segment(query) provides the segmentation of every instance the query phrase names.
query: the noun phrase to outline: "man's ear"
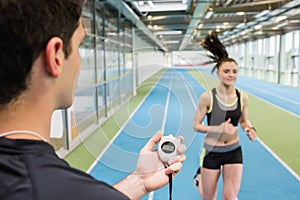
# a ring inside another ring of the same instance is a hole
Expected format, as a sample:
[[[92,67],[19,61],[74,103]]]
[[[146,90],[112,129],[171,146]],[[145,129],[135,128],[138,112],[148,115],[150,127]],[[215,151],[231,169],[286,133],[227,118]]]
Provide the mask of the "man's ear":
[[[64,57],[63,46],[63,42],[61,38],[57,37],[52,37],[48,42],[45,51],[45,57],[46,69],[49,74],[55,77],[58,77],[62,69],[62,66]]]

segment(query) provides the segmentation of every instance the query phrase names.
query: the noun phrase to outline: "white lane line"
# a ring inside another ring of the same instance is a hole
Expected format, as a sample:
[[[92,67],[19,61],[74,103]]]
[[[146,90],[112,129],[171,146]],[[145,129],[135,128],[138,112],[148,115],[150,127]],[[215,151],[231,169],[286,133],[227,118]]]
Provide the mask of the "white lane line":
[[[171,77],[170,85],[169,85],[168,89],[168,93],[166,101],[166,103],[165,107],[163,120],[161,130],[164,135],[165,124],[166,124],[168,110],[169,106],[169,102],[171,90],[173,77]],[[154,198],[154,192],[156,191],[153,191],[149,193],[148,200],[153,200]]]

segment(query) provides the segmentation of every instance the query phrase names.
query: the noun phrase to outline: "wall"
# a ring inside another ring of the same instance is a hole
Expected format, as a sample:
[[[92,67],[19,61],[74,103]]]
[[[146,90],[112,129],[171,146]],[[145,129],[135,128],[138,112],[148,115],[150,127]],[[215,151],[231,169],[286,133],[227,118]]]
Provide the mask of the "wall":
[[[162,69],[166,67],[165,64],[164,52],[157,50],[157,48],[146,43],[146,42],[136,35],[133,43],[134,61],[134,65],[137,69],[136,74],[137,72],[138,79],[137,81],[138,85],[151,76]]]

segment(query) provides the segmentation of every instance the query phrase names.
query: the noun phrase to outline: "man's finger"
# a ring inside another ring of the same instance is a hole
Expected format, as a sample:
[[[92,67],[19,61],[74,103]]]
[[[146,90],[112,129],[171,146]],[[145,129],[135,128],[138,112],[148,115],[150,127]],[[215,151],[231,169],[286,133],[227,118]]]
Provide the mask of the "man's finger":
[[[145,152],[149,152],[152,151],[155,146],[160,140],[162,136],[162,131],[159,131],[151,138],[150,139],[143,148],[142,147],[141,153]]]

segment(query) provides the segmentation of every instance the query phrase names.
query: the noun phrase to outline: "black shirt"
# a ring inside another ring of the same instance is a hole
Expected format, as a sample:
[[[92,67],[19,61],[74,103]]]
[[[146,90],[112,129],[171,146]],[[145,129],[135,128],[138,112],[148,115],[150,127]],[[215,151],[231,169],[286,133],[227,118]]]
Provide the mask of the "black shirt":
[[[208,125],[219,125],[224,122],[228,120],[230,117],[230,123],[234,126],[238,126],[238,123],[240,118],[242,114],[241,101],[241,96],[240,92],[236,89],[237,100],[235,104],[230,106],[224,105],[220,102],[218,100],[216,96],[217,96],[216,90],[217,89],[213,88],[212,93],[212,100],[211,98],[212,103],[212,107],[211,112],[207,112],[207,121]]]
[[[52,146],[45,142],[33,140],[15,140],[4,138],[0,138],[0,199],[3,200],[102,200],[118,200],[129,199],[126,196],[107,184],[103,182],[98,181],[88,174],[86,173],[71,167],[63,160],[57,156]]]

